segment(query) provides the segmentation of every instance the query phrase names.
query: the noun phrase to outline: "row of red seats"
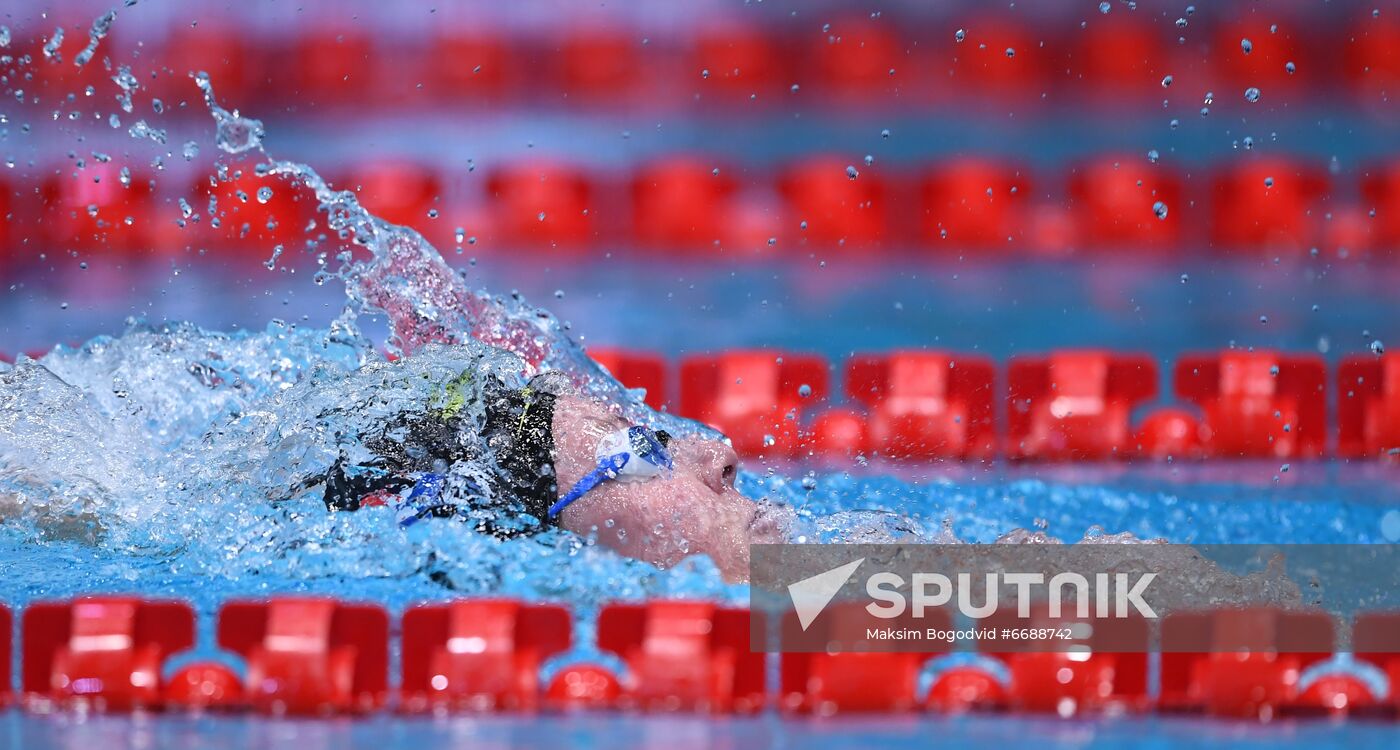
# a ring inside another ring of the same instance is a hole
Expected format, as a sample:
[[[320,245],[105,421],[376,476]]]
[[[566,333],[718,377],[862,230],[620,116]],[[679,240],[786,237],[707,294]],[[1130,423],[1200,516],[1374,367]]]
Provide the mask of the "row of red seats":
[[[1329,454],[1327,366],[1320,356],[1237,350],[1181,357],[1173,370],[1174,396],[1184,406],[1155,409],[1135,424],[1134,416],[1159,395],[1157,362],[1149,356],[1094,350],[1060,350],[1044,356],[1015,356],[1006,364],[1004,390],[998,390],[995,364],[987,357],[914,349],[850,357],[844,372],[846,407],[831,407],[831,365],[821,356],[773,350],[745,350],[687,357],[679,363],[679,398],[671,399],[665,360],[654,354],[596,348],[590,354],[628,387],[646,389],[648,403],[712,425],[729,436],[738,452],[749,457],[848,456],[869,452],[889,459],[989,459],[999,454],[1015,460],[1101,460],[1135,458],[1317,458]],[[1337,372],[1338,439],[1330,454],[1345,458],[1400,458],[1400,353],[1345,358]],[[998,432],[997,411],[1005,403],[1005,418]]]
[[[245,677],[218,662],[187,663],[171,673],[169,659],[195,644],[195,612],[181,601],[96,597],[30,605],[23,614],[21,697],[34,711],[78,707],[101,711],[180,709],[252,710],[272,714],[316,715],[373,712],[394,703],[405,712],[631,708],[644,710],[752,713],[770,705],[765,654],[750,651],[750,612],[696,601],[664,601],[606,606],[598,617],[597,646],[620,657],[627,668],[621,676],[593,663],[564,666],[544,685],[540,667],[572,646],[572,617],[563,606],[506,600],[467,600],[411,607],[402,618],[402,679],[396,692],[389,685],[389,614],[380,606],[301,596],[227,603],[219,612],[218,646],[244,658]],[[932,653],[783,653],[777,705],[786,711],[820,713],[911,710],[922,704],[935,711],[1007,710],[1067,715],[1150,710],[1202,712],[1241,718],[1270,718],[1276,713],[1398,713],[1400,694],[1377,694],[1363,681],[1343,671],[1324,675],[1304,688],[1301,673],[1333,655],[1337,642],[1329,614],[1258,608],[1168,614],[1160,625],[1160,693],[1155,703],[1150,696],[1149,654],[1154,642],[1146,619],[1098,621],[1075,641],[1079,651],[996,653],[1010,681],[989,666],[965,665],[943,670],[925,696],[919,696],[919,677]],[[1383,671],[1391,685],[1400,685],[1400,612],[1358,615],[1351,644],[1357,658]],[[837,604],[815,624],[837,644],[845,624],[863,628],[869,617],[852,605]],[[0,692],[9,695],[9,612],[0,606]],[[954,622],[946,610],[937,610],[916,624],[950,631]],[[1075,623],[1071,614],[1051,620],[1042,608],[1031,628]],[[1052,648],[1049,639],[1024,646]]]
[[[1216,170],[1205,196],[1195,195],[1175,168],[1148,163],[1147,156],[1122,154],[1085,161],[1070,172],[1062,198],[1051,197],[1014,163],[960,158],[917,172],[888,173],[857,161],[822,155],[795,162],[771,180],[691,156],[671,157],[642,166],[626,181],[598,179],[562,162],[532,161],[490,169],[477,196],[452,195],[441,172],[425,166],[388,162],[367,164],[332,181],[359,193],[365,205],[384,219],[417,228],[441,247],[470,244],[473,252],[491,248],[538,248],[565,255],[624,245],[714,256],[719,251],[757,255],[819,249],[867,252],[903,247],[982,255],[1015,252],[1054,255],[1081,250],[1124,250],[1143,255],[1174,253],[1193,247],[1300,256],[1310,248],[1387,254],[1400,245],[1400,162],[1377,166],[1363,175],[1360,204],[1335,205],[1324,166],[1286,158],[1260,158]],[[0,248],[58,246],[123,253],[155,247],[178,253],[191,246],[236,248],[265,259],[273,242],[294,249],[325,230],[313,196],[302,186],[244,171],[223,182],[202,177],[192,185],[159,184],[140,171],[125,181],[114,164],[97,164],[80,171],[60,170],[38,186],[0,185],[0,211],[16,219],[0,225]]]
[[[1363,102],[1381,104],[1400,79],[1400,25],[1392,14],[1360,14],[1350,24],[1258,10],[1219,24],[1197,16],[1178,27],[1167,13],[1127,12],[1065,16],[1060,24],[987,13],[926,23],[885,14],[783,28],[731,23],[699,26],[688,39],[676,40],[629,27],[569,24],[554,38],[508,36],[484,27],[436,26],[426,39],[392,35],[369,25],[318,26],[294,39],[251,33],[232,24],[209,22],[172,29],[163,44],[147,39],[136,71],[154,95],[174,102],[197,97],[188,77],[192,71],[209,71],[224,97],[247,111],[278,104],[364,106],[364,102],[400,102],[422,96],[440,102],[498,106],[504,100],[566,104],[646,105],[781,104],[820,96],[828,106],[886,100],[897,106],[932,105],[954,96],[1000,97],[1010,104],[1077,99],[1122,106],[1181,95],[1194,102],[1213,87],[1239,97],[1246,87],[1262,87],[1269,102],[1285,102],[1299,94],[1327,95],[1342,75]],[[36,65],[40,83],[71,93],[102,79],[102,66]],[[72,32],[58,51],[68,61],[86,44],[86,34]],[[118,29],[106,48],[121,48],[126,31]],[[1169,91],[1161,81],[1170,74],[1175,82]]]

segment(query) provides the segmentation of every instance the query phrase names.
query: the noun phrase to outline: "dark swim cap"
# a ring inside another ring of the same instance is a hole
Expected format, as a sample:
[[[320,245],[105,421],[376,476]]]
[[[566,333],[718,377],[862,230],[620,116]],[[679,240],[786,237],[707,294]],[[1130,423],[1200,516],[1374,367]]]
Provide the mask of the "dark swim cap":
[[[538,520],[541,527],[549,527],[557,522],[548,515],[549,508],[558,500],[557,485],[553,460],[554,442],[552,431],[556,394],[547,389],[548,384],[540,376],[521,389],[492,389],[487,398],[482,436],[494,455],[503,476],[500,490],[523,505],[523,510]]]

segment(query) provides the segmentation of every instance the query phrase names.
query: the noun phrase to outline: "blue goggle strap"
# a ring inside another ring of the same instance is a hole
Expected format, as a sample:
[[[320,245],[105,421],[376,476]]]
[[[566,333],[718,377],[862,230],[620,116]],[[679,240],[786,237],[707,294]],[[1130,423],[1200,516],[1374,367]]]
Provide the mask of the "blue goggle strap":
[[[583,477],[571,488],[569,492],[550,507],[548,514],[551,518],[558,515],[564,509],[590,491],[604,482],[615,478],[631,457],[631,453],[618,453],[599,460],[597,467]]]

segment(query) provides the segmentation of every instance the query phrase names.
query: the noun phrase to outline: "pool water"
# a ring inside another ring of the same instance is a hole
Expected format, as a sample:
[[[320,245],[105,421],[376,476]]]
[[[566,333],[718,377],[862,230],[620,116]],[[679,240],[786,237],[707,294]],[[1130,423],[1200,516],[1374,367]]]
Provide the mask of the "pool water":
[[[503,543],[436,523],[404,535],[387,513],[327,514],[316,496],[270,497],[266,491],[292,451],[272,452],[245,474],[216,473],[258,442],[243,417],[272,405],[271,422],[296,427],[286,392],[307,381],[322,399],[382,363],[385,343],[407,355],[395,368],[447,370],[458,354],[425,346],[430,341],[464,344],[479,323],[528,361],[534,334],[552,344],[536,366],[589,368],[576,342],[627,345],[675,357],[718,349],[759,346],[820,353],[836,364],[852,352],[923,346],[1005,357],[1067,346],[1149,351],[1164,365],[1183,350],[1264,347],[1321,353],[1330,360],[1375,349],[1400,319],[1400,269],[1339,258],[1136,259],[1108,254],[1062,263],[892,256],[880,262],[838,254],[704,264],[623,253],[586,261],[448,257],[360,210],[353,197],[314,185],[341,230],[365,239],[367,252],[311,285],[307,274],[257,278],[200,260],[122,269],[72,287],[20,283],[0,300],[0,328],[9,349],[47,352],[57,342],[79,342],[7,372],[6,428],[31,430],[19,444],[37,458],[0,472],[0,491],[52,506],[56,515],[0,525],[0,600],[12,605],[95,592],[124,592],[189,599],[201,614],[201,646],[172,663],[214,654],[210,630],[218,605],[229,597],[309,592],[380,602],[396,613],[412,603],[486,592],[570,603],[582,623],[603,602],[677,596],[745,602],[746,587],[724,584],[704,557],[666,571],[625,559],[562,531]],[[739,479],[743,493],[793,507],[818,541],[883,538],[990,542],[1021,528],[1069,541],[1108,532],[1187,543],[1394,543],[1400,540],[1400,475],[1393,466],[1341,462],[1028,466],[946,463],[883,464],[852,461],[750,463]],[[484,747],[541,746],[564,738],[583,747],[957,747],[1032,741],[1065,747],[1394,746],[1395,725],[1281,721],[1265,726],[1160,717],[1065,721],[1016,717],[745,718],[574,716],[288,721],[241,718],[31,716],[13,711],[0,715],[0,742],[12,747],[295,746],[300,750],[368,744],[391,750],[452,742]],[[261,153],[248,121],[212,105],[225,155],[250,152],[285,173],[317,184],[314,170]],[[114,326],[115,309],[154,321]],[[587,373],[602,394],[621,397],[614,384]],[[506,290],[554,311],[544,317]],[[873,510],[905,519],[891,530]],[[587,625],[582,625],[580,653],[589,653]]]
[[[29,750],[71,750],[96,747],[129,750],[151,747],[264,748],[271,750],[331,750],[350,747],[372,747],[384,750],[453,746],[499,750],[563,745],[611,750],[702,750],[758,747],[843,749],[936,747],[957,750],[1019,745],[1029,742],[1048,747],[1114,750],[1154,750],[1187,746],[1206,749],[1251,747],[1308,750],[1337,747],[1383,750],[1394,747],[1396,728],[1386,723],[1277,722],[1264,726],[1190,718],[1125,718],[1096,721],[996,716],[925,717],[905,716],[786,720],[773,716],[749,718],[720,717],[591,715],[556,717],[483,716],[442,719],[377,718],[361,720],[273,720],[254,718],[117,717],[36,717],[13,713],[0,716],[0,745]]]

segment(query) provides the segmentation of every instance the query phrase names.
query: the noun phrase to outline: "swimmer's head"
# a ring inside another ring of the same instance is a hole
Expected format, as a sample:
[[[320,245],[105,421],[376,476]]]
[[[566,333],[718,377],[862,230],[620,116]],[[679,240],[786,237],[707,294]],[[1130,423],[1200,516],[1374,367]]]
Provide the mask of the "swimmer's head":
[[[602,402],[582,396],[565,394],[555,397],[552,426],[554,469],[560,494],[566,497],[582,480],[598,473],[601,460],[625,451],[638,473],[623,481],[624,477],[612,477],[588,487],[554,516],[563,527],[583,535],[595,534],[599,541],[621,553],[662,566],[671,566],[689,555],[706,554],[712,558],[728,580],[747,579],[748,545],[753,542],[776,541],[779,535],[772,517],[734,488],[739,459],[731,447],[722,442],[695,437],[674,438],[636,429]]]

